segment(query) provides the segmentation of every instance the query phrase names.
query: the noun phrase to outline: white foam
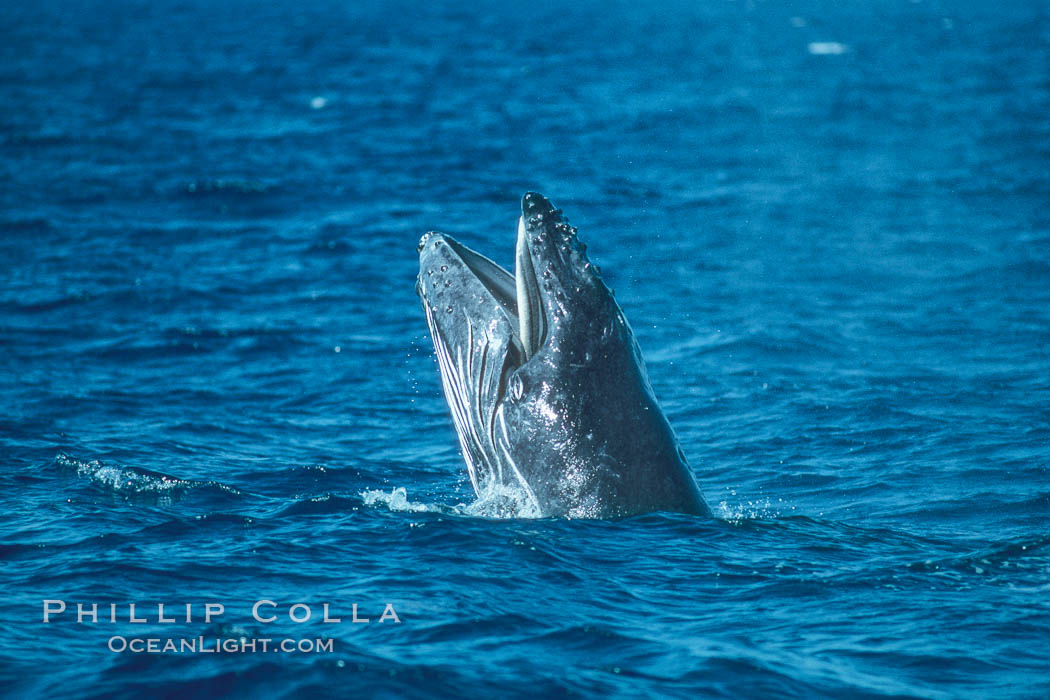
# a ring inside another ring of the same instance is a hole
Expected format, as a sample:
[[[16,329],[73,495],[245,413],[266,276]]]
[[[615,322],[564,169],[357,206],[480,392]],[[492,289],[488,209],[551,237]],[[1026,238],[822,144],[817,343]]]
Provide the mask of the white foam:
[[[318,110],[324,108],[328,103],[327,97],[319,96],[314,96],[310,101],[310,105],[312,109]]]
[[[808,47],[809,53],[813,55],[839,55],[847,53],[850,49],[848,45],[837,42],[809,42]]]
[[[413,502],[408,498],[406,487],[395,487],[389,492],[379,489],[365,490],[359,494],[365,506],[373,507],[386,506],[391,512],[427,512],[453,514],[474,517],[501,519],[513,519],[520,518],[529,519],[542,517],[528,496],[523,490],[504,485],[491,485],[483,489],[482,495],[475,501],[468,504],[460,503],[454,506]]]

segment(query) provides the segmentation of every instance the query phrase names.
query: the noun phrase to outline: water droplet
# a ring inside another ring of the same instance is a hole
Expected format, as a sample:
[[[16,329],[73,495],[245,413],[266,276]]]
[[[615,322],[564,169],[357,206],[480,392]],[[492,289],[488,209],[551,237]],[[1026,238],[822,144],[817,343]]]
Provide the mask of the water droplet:
[[[447,269],[447,265],[442,265],[440,268],[441,272],[446,272],[448,268]]]
[[[510,378],[509,386],[510,396],[515,400],[520,400],[524,393],[524,384],[520,374],[515,374]]]
[[[448,313],[452,313],[453,311],[453,306],[449,305],[450,306],[447,306],[446,310]]]
[[[450,280],[446,280],[444,283],[444,285],[446,288],[451,287],[451,283],[452,284]]]

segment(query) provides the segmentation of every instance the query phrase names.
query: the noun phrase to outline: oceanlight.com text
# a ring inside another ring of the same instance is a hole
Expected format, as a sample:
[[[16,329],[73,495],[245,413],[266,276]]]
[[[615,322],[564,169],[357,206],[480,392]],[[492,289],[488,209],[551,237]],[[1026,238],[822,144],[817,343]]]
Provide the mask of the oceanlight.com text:
[[[234,654],[239,653],[334,653],[334,640],[330,638],[284,638],[280,639],[239,637],[240,638],[195,637],[173,638],[158,638],[126,637],[117,635],[110,638],[107,643],[108,649],[114,653],[137,653],[155,654],[170,653],[183,654],[216,653]]]

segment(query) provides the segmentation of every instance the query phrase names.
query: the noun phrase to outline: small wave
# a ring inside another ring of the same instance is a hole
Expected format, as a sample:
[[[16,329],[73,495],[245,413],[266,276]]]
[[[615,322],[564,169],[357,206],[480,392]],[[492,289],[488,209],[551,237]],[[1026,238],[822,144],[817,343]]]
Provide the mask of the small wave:
[[[0,221],[0,229],[4,232],[5,236],[23,235],[34,236],[51,231],[55,228],[49,219],[42,217],[14,217]]]
[[[111,465],[95,460],[85,461],[60,453],[55,458],[54,463],[61,469],[74,472],[80,477],[85,478],[108,492],[126,497],[130,497],[171,501],[181,498],[191,491],[200,488],[215,490],[232,495],[242,495],[237,489],[214,481],[203,481],[185,480],[158,472],[136,467]]]
[[[267,193],[275,187],[272,183],[259,180],[235,178],[204,178],[191,181],[185,185],[185,192],[191,195],[227,194],[240,195],[259,195]]]
[[[317,496],[298,500],[280,510],[277,517],[308,515],[345,513],[356,509],[357,502],[349,498],[330,494],[326,494],[321,496]]]
[[[928,559],[910,563],[907,568],[914,572],[954,572],[964,574],[991,575],[1002,574],[1008,570],[1012,576],[1016,576],[1016,572],[1034,572],[1039,576],[1045,575],[1050,560],[1045,551],[1050,545],[1050,536],[1042,536],[1033,538],[1028,537],[1011,541],[995,543],[985,548],[957,556],[938,559]]]

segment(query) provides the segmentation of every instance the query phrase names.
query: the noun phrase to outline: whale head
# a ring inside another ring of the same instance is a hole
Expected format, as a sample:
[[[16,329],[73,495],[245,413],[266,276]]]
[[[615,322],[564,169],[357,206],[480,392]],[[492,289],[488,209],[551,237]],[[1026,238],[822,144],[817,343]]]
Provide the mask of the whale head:
[[[659,510],[701,513],[707,511],[670,427],[655,401],[635,338],[621,310],[568,220],[544,196],[529,192],[523,197],[517,227],[514,274],[448,236],[431,231],[419,242],[420,269],[416,284],[434,344],[444,389],[473,486],[479,495],[496,484],[516,489],[530,513],[547,516],[604,517]]]

